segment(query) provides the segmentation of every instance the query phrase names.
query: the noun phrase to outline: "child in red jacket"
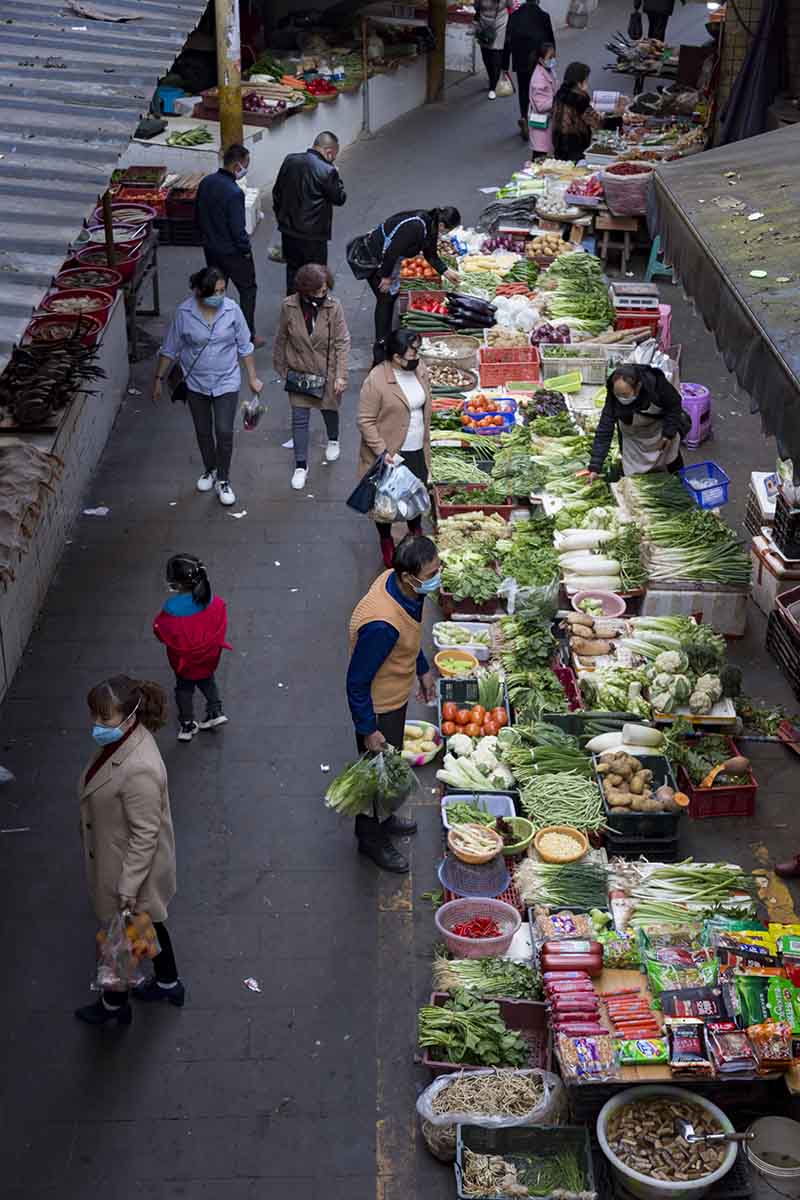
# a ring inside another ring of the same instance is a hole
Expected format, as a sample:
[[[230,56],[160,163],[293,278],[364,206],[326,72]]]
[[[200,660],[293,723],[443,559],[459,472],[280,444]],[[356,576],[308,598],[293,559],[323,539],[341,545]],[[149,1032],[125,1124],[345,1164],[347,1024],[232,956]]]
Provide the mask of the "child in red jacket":
[[[155,635],[166,646],[168,659],[176,677],[175,697],[180,721],[178,741],[189,742],[199,730],[210,730],[227,723],[214,676],[223,649],[232,649],[226,641],[227,613],[224,601],[218,597],[213,597],[205,567],[196,556],[180,554],[172,557],[167,564],[166,579],[172,594],[156,618],[153,627]],[[206,717],[200,723],[194,720],[193,704],[195,687],[199,688],[206,700]]]

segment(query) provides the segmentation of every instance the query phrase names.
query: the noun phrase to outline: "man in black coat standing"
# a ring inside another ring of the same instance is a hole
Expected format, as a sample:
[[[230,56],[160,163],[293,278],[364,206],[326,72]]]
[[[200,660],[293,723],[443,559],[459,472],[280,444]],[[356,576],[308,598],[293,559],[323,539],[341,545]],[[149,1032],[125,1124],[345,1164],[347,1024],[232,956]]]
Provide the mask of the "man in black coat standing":
[[[273,206],[278,226],[282,236],[282,250],[286,265],[286,295],[294,293],[294,276],[301,266],[310,263],[327,265],[328,243],[332,235],[332,207],[345,205],[346,195],[342,181],[334,164],[339,151],[339,141],[332,132],[323,132],[317,136],[312,147],[307,151],[288,155],[283,162],[273,188]]]
[[[507,71],[512,66],[517,78],[517,88],[520,113],[519,124],[521,137],[527,142],[529,135],[528,119],[530,82],[543,44],[548,43],[555,49],[555,40],[551,19],[548,13],[540,7],[538,0],[527,0],[510,15],[507,26],[505,43],[503,49],[502,70]]]
[[[238,290],[240,304],[256,348],[265,345],[265,339],[255,335],[255,310],[257,291],[255,267],[245,217],[245,196],[238,182],[248,171],[250,153],[243,145],[233,144],[225,152],[222,167],[215,173],[204,178],[198,188],[195,205],[195,220],[200,229],[207,266],[216,266],[228,279],[232,279]]]
[[[648,37],[665,43],[668,20],[673,13],[675,0],[644,0],[644,11],[648,18]]]

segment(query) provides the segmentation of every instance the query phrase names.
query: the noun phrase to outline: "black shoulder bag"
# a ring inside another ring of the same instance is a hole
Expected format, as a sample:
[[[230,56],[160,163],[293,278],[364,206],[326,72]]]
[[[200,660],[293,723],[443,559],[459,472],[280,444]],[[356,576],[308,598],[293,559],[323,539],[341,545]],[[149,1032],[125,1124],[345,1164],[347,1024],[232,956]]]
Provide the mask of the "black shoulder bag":
[[[196,356],[185,376],[178,360],[174,361],[167,375],[166,380],[172,403],[179,402],[186,403],[188,398],[188,388],[186,380],[191,374],[211,340],[210,336]]]
[[[287,392],[303,395],[321,401],[324,396],[330,362],[330,357],[332,330],[332,320],[329,321],[328,339],[326,353],[326,373],[322,375],[299,371],[291,368],[287,369],[285,388]]]

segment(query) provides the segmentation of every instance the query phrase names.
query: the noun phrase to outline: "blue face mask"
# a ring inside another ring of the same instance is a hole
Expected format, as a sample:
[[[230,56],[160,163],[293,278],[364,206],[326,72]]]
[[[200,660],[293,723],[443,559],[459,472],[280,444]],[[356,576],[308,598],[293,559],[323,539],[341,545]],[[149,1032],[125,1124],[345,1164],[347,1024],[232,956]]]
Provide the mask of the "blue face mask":
[[[421,595],[425,595],[433,593],[439,590],[441,586],[441,572],[437,572],[434,576],[418,584],[412,583],[413,590]]]
[[[551,70],[555,70],[558,61],[554,58],[548,61],[545,65],[547,69]]]
[[[105,747],[119,741],[123,736],[123,730],[118,727],[109,727],[99,724],[95,724],[92,728],[92,736],[98,745]]]
[[[204,304],[213,308],[218,308],[222,306],[225,298],[224,294],[214,294],[203,299]]]

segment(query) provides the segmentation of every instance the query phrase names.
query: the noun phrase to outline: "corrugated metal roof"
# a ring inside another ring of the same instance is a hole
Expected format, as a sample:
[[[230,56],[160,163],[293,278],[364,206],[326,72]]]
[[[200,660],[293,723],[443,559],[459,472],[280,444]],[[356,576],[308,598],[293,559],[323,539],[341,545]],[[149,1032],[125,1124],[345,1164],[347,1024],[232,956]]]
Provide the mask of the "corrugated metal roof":
[[[70,8],[70,0],[0,0],[0,370],[65,256],[66,250],[105,187],[139,120],[148,109],[156,81],[167,72],[206,9],[208,0],[85,0],[85,8],[106,15],[138,18],[124,22],[93,19]]]

